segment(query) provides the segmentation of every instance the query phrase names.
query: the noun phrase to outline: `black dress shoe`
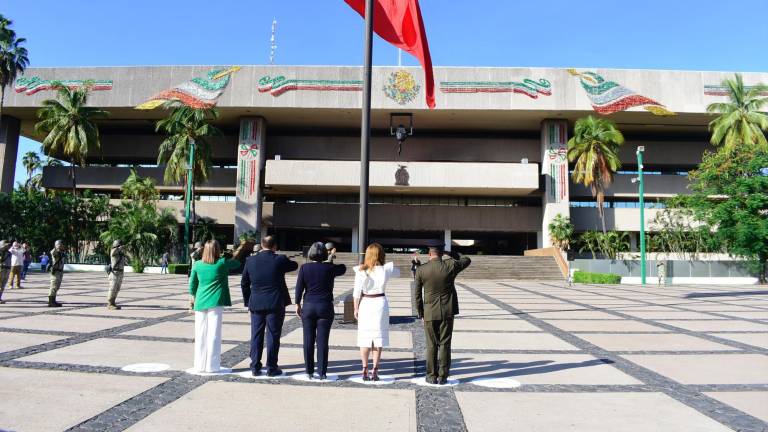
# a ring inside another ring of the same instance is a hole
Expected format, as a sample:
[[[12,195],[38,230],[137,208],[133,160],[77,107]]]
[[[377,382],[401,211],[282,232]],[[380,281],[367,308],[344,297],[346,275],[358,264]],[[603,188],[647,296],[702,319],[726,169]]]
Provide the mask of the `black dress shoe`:
[[[256,370],[251,370],[252,376],[256,377],[257,376],[261,376],[261,369],[254,369]]]
[[[281,369],[277,368],[278,369],[270,370],[266,373],[268,377],[272,377],[279,376],[283,374],[283,372]]]
[[[327,375],[325,374],[321,374],[319,377],[320,380],[325,380],[327,379]]]
[[[442,377],[437,380],[437,384],[442,385],[448,384],[447,383],[447,378]]]
[[[425,379],[426,383],[431,384],[437,384],[437,380],[433,377],[426,377]]]

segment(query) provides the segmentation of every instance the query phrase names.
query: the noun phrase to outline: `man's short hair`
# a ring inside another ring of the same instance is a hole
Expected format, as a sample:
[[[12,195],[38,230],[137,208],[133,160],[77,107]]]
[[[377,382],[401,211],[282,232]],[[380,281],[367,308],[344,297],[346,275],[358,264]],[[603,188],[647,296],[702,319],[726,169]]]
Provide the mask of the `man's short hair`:
[[[439,255],[442,254],[443,250],[443,246],[439,245],[435,246],[430,246],[428,251],[430,255],[431,254],[435,254]]]
[[[275,247],[276,241],[274,236],[270,235],[261,239],[261,246],[266,249],[272,249]]]

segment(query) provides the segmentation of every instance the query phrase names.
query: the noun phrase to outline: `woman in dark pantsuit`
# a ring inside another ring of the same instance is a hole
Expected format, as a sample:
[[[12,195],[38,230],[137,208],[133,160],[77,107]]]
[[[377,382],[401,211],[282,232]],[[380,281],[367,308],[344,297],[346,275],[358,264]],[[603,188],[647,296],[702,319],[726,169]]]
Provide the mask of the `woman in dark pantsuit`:
[[[306,374],[311,378],[315,372],[314,349],[317,345],[317,372],[320,379],[325,379],[328,365],[328,348],[329,336],[334,316],[333,292],[334,278],[343,275],[346,271],[346,267],[342,264],[334,264],[330,262],[325,262],[328,258],[329,252],[323,243],[316,242],[309,249],[308,258],[311,262],[303,265],[299,271],[295,292],[296,313],[302,319],[303,329],[303,343]],[[330,251],[331,255],[335,254],[335,250]]]

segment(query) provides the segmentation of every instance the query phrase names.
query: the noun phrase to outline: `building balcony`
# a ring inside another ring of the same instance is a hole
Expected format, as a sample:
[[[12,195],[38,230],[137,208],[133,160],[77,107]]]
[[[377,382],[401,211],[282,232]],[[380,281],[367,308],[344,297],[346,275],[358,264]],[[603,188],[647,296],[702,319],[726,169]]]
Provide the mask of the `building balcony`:
[[[608,230],[640,232],[640,208],[604,208],[604,213],[606,228]],[[587,208],[570,208],[570,217],[576,231],[601,230],[602,228],[600,219],[598,215],[596,206]],[[646,231],[653,231],[653,227],[651,223],[660,209],[650,209],[646,208],[644,213],[645,227]]]
[[[81,189],[90,189],[94,191],[112,191],[119,190],[130,174],[132,168],[126,167],[87,166],[89,167],[75,167],[76,181],[76,188]],[[236,169],[228,168],[213,168],[208,181],[195,187],[197,193],[233,192],[236,178]],[[70,167],[65,166],[61,167],[43,167],[43,187],[54,189],[72,189],[72,179],[70,175]],[[180,185],[167,185],[163,184],[164,167],[137,167],[138,176],[151,178],[155,180],[158,189],[161,193],[168,192],[182,193],[183,189]]]
[[[679,175],[644,175],[644,195],[647,197],[669,197],[681,194],[687,194],[691,192],[687,189],[689,182],[687,176]],[[631,179],[638,176],[633,174],[618,174],[614,176],[614,181],[610,187],[605,192],[606,197],[638,197],[638,183],[631,183]],[[582,185],[573,183],[571,174],[570,193],[570,198],[593,197],[589,188]]]
[[[380,194],[466,195],[509,196],[522,196],[527,195],[539,189],[538,164],[504,163],[417,162],[375,161],[370,163],[369,180],[370,192]],[[308,192],[349,193],[359,191],[360,173],[360,163],[356,161],[320,160],[267,160],[265,184],[271,193],[304,193]]]
[[[371,205],[369,209],[369,229],[376,230],[409,231],[422,231],[427,230],[442,231],[446,229],[457,231],[520,232],[535,232],[541,230],[542,211],[541,207],[475,207],[384,205]],[[271,213],[274,226],[280,228],[300,228],[351,229],[357,226],[359,207],[355,204],[306,204],[274,203]],[[265,207],[265,220],[268,212]]]

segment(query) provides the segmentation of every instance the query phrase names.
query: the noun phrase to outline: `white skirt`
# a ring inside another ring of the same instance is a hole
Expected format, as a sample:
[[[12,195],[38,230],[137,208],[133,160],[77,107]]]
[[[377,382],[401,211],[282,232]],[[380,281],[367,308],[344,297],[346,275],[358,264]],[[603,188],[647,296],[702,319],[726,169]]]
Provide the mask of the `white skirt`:
[[[385,296],[372,298],[368,297],[361,298],[358,313],[358,347],[387,347],[389,344],[389,311],[388,302]]]

